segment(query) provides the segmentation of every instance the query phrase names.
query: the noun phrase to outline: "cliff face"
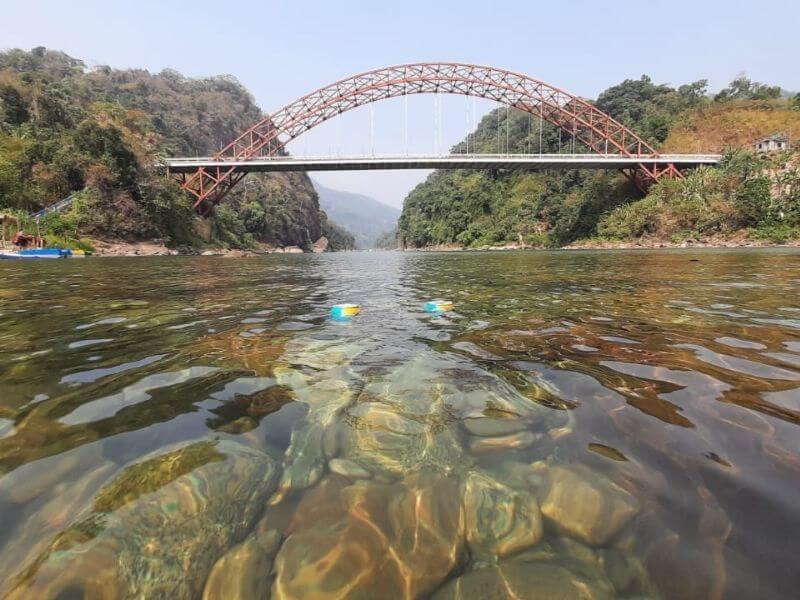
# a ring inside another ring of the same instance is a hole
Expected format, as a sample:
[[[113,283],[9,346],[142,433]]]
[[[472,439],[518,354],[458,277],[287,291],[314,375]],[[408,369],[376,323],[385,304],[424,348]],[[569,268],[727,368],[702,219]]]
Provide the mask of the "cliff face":
[[[43,224],[47,230],[64,237],[94,236],[109,239],[139,240],[163,238],[175,245],[198,243],[190,199],[155,166],[158,156],[209,156],[263,116],[250,93],[231,76],[191,79],[169,69],[155,75],[143,70],[117,70],[102,66],[88,71],[81,61],[41,47],[28,52],[14,49],[0,54],[0,207],[28,213],[78,191],[79,200],[71,211]],[[211,233],[211,242],[233,247],[247,247],[262,243],[308,247],[322,236],[327,224],[311,182],[304,173],[248,175],[202,228]]]

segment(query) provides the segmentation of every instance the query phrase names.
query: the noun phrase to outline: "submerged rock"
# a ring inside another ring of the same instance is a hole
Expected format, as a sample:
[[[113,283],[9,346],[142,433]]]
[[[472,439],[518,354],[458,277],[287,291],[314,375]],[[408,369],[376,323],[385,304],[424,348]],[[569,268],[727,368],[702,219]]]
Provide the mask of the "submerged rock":
[[[464,465],[462,447],[441,407],[432,404],[427,414],[409,414],[403,406],[380,402],[364,402],[349,410],[347,417],[351,427],[342,451],[342,456],[354,460],[374,473],[381,473],[390,477],[400,477],[413,468],[436,467],[446,473]]]
[[[328,465],[331,472],[347,477],[353,480],[360,479],[370,479],[373,475],[368,471],[355,462],[347,459],[336,458],[329,461]]]
[[[614,598],[614,590],[608,581],[601,575],[582,564],[569,559],[529,560],[522,557],[501,562],[497,565],[466,573],[446,585],[433,596],[433,600],[552,600],[560,599],[602,600]]]
[[[92,514],[57,537],[50,547],[20,577],[10,598],[62,598],[66,595],[97,598],[147,597],[194,598],[201,594],[206,577],[215,561],[253,526],[277,481],[278,471],[273,461],[264,454],[231,442],[200,441],[143,460],[128,467],[97,495]]]
[[[604,570],[615,589],[620,594],[628,594],[635,593],[640,594],[653,591],[645,567],[639,559],[615,549],[602,550],[601,562]]]
[[[477,455],[504,450],[514,450],[527,448],[542,437],[526,430],[513,434],[497,437],[482,437],[474,438],[470,441],[469,448],[472,454]]]
[[[515,433],[520,431],[526,429],[527,425],[524,421],[514,418],[471,417],[463,419],[462,423],[469,433],[476,436],[498,436]]]
[[[343,411],[352,401],[355,396],[351,383],[345,379],[326,379],[309,384],[307,379],[292,382],[299,401],[304,403],[310,408],[304,420],[298,424],[292,432],[290,444],[285,455],[285,467],[278,493],[272,501],[274,503],[281,501],[285,495],[294,490],[302,490],[316,484],[325,471],[325,465],[328,460],[336,457],[340,449],[341,420]],[[281,374],[285,379],[289,380],[288,374]]]
[[[349,363],[353,359],[365,351],[365,347],[351,342],[344,342],[340,339],[318,339],[304,337],[293,339],[287,343],[281,357],[281,361],[290,365],[305,366],[320,370],[326,370]]]
[[[30,563],[47,550],[52,539],[74,522],[75,517],[90,509],[94,495],[115,473],[118,466],[103,457],[98,443],[74,449],[66,453],[27,464],[0,478],[0,525],[4,539],[0,556],[0,598],[4,598],[14,583],[14,577]]]
[[[286,453],[284,470],[279,484],[277,493],[271,502],[276,503],[282,500],[285,495],[294,490],[301,490],[315,485],[324,474],[326,459],[324,451],[324,428],[316,424],[303,422],[292,431],[290,445]]]
[[[459,563],[463,554],[463,516],[458,502],[459,486],[455,478],[426,473],[413,474],[398,484],[382,484],[360,481],[352,484],[345,478],[333,475],[323,480],[318,487],[306,494],[297,509],[289,533],[275,560],[276,575],[271,597],[278,599],[311,598],[417,598],[433,591]]]
[[[266,532],[257,532],[250,536],[243,542],[230,550],[216,562],[206,582],[203,593],[203,600],[247,600],[269,597],[273,559],[280,543],[280,536],[277,531],[271,530]]]
[[[593,546],[604,545],[639,511],[638,501],[630,494],[602,475],[580,465],[572,465],[568,467],[554,467],[549,472],[549,488],[541,506],[542,513],[560,529],[572,537]]]
[[[534,545],[543,537],[542,519],[538,503],[531,492],[515,490],[482,473],[474,472],[467,477],[464,492],[464,506],[466,538],[474,557],[488,554],[504,557]]]

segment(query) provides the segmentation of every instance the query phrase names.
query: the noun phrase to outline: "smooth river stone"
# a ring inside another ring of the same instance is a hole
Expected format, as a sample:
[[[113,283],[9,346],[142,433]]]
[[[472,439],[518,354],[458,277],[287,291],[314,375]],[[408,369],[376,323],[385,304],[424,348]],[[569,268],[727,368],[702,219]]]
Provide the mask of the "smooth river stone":
[[[325,449],[325,427],[312,423],[302,422],[292,431],[290,443],[285,455],[285,465],[278,488],[277,492],[270,502],[275,505],[282,500],[289,492],[308,488],[316,484],[324,474],[326,461]]]
[[[362,479],[370,479],[373,475],[368,471],[355,462],[347,459],[336,458],[329,461],[328,465],[331,472],[347,477],[353,480]]]
[[[614,591],[610,583],[600,574],[584,565],[569,559],[536,560],[530,561],[523,558],[514,558],[489,567],[466,573],[446,585],[433,596],[433,600],[574,600],[604,600],[614,598]]]
[[[272,599],[307,599],[378,598],[409,599],[422,597],[430,593],[459,565],[464,554],[463,520],[458,481],[453,477],[444,477],[440,474],[415,473],[396,485],[361,481],[354,483],[332,474],[304,496],[297,509],[286,540],[281,547],[275,560],[275,580],[272,590]]]
[[[269,597],[273,559],[280,543],[280,534],[274,530],[264,532],[258,532],[250,536],[243,542],[230,550],[216,562],[206,582],[203,594],[203,600],[246,600]]]
[[[474,417],[469,417],[461,421],[469,433],[476,436],[497,436],[515,433],[520,431],[526,429],[526,423],[518,419],[510,418]]]
[[[321,381],[311,385],[302,385],[295,390],[297,400],[308,405],[309,411],[302,422],[298,423],[292,432],[290,444],[285,453],[285,467],[278,492],[272,502],[274,504],[282,500],[290,491],[306,489],[316,484],[324,472],[326,462],[338,454],[340,447],[340,421],[343,411],[353,400],[354,394],[346,381],[335,379]]]
[[[472,454],[477,455],[504,450],[514,450],[527,448],[532,445],[535,441],[541,437],[526,430],[514,434],[497,437],[482,437],[472,438],[469,444],[469,449]]]
[[[615,589],[619,594],[646,593],[652,589],[644,566],[639,559],[615,549],[602,551],[601,562],[604,570]]]
[[[14,577],[49,548],[52,539],[72,523],[78,515],[91,508],[93,498],[97,492],[117,471],[117,465],[103,458],[98,443],[77,448],[65,453],[23,465],[0,479],[0,520],[2,524],[4,540],[0,560],[0,598],[6,598],[6,594],[14,584]],[[16,518],[11,522],[2,512],[10,509],[15,504]],[[19,500],[12,500],[13,492],[19,492]],[[52,472],[60,475],[58,481],[51,478]],[[78,458],[78,464],[74,463],[73,458]],[[46,483],[39,481],[40,475]]]
[[[286,343],[283,353],[280,358],[282,362],[294,365],[301,365],[320,370],[327,370],[348,363],[366,350],[363,346],[339,340],[319,340],[311,338],[295,338]]]
[[[429,413],[423,416],[403,414],[403,407],[380,402],[362,402],[348,411],[347,420],[351,425],[341,456],[354,460],[376,475],[380,473],[392,477],[404,476],[409,470],[432,466],[447,472],[465,465],[461,445],[441,408],[432,403]]]
[[[278,472],[273,460],[262,453],[228,441],[200,441],[148,457],[126,468],[95,497],[93,513],[56,537],[49,550],[40,555],[19,578],[9,598],[16,600],[80,597],[104,599],[137,597],[181,599],[200,597],[208,573],[219,557],[252,528],[277,482]]]
[[[567,467],[554,467],[549,472],[549,488],[541,507],[543,515],[568,535],[593,546],[604,545],[616,535],[619,531],[639,510],[639,504],[635,497],[612,482],[606,477],[580,465],[574,465]]]
[[[482,473],[474,472],[467,477],[464,494],[464,508],[466,536],[473,558],[489,555],[504,557],[534,545],[541,540],[543,534],[542,519],[538,503],[531,492],[515,490]]]

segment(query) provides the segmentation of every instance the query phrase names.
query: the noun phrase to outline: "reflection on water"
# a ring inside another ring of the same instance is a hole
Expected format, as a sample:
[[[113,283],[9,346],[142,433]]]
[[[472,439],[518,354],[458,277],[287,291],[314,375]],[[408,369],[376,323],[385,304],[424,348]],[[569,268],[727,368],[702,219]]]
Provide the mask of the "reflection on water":
[[[800,256],[790,251],[480,253],[476,254],[350,254],[229,260],[212,258],[114,259],[2,265],[0,301],[0,595],[14,598],[101,597],[307,598],[790,597],[796,594],[800,465]],[[358,301],[362,315],[345,323],[327,319],[330,305]],[[442,315],[425,313],[422,303],[432,298],[451,298],[456,310]]]

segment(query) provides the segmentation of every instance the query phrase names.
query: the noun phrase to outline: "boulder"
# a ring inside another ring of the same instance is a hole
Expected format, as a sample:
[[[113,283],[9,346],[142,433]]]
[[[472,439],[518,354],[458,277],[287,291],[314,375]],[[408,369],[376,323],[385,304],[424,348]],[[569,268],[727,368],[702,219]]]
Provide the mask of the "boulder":
[[[270,589],[273,559],[280,542],[280,536],[277,531],[271,530],[266,532],[257,532],[248,537],[245,541],[230,550],[216,562],[206,582],[203,593],[203,600],[249,600],[257,598],[268,598]]]
[[[515,558],[489,567],[466,573],[447,584],[433,596],[433,600],[574,600],[602,600],[614,598],[614,590],[608,581],[600,574],[584,565],[570,559],[530,560]]]
[[[635,497],[615,484],[606,477],[580,465],[572,465],[568,467],[554,467],[549,472],[549,487],[541,506],[544,516],[566,534],[592,546],[604,545],[616,535],[619,531],[639,510],[639,504]]]
[[[467,478],[464,490],[464,508],[466,536],[473,558],[489,555],[504,557],[515,553],[534,545],[541,540],[543,534],[542,519],[538,503],[532,492],[515,490],[481,472],[473,472]]]
[[[355,462],[347,459],[336,458],[329,461],[328,466],[331,472],[350,478],[351,480],[364,479],[370,479],[373,475],[368,471]]]
[[[423,415],[406,413],[405,407],[383,402],[362,402],[347,410],[347,421],[353,425],[345,439],[342,455],[357,462],[371,472],[384,474],[389,477],[399,477],[414,469],[425,467],[436,467],[446,472],[463,465],[463,453],[461,445],[452,428],[446,424],[446,415],[441,414],[438,406],[434,404],[429,407],[429,412]]]
[[[55,538],[49,549],[40,555],[21,576],[9,597],[14,599],[75,597],[108,598],[138,597],[195,598],[201,595],[206,577],[217,559],[252,528],[277,482],[278,470],[274,462],[262,453],[229,441],[197,441],[144,459],[127,467],[95,497],[93,512]]]
[[[464,553],[463,518],[459,503],[452,500],[460,494],[457,479],[430,473],[415,473],[396,485],[360,481],[353,483],[343,477],[330,475],[304,497],[297,509],[287,537],[275,559],[275,580],[272,590],[272,599],[395,598],[412,599],[431,593],[459,564]]]
[[[539,439],[541,439],[541,434],[534,434],[527,430],[504,436],[494,437],[478,437],[474,438],[470,441],[469,448],[472,454],[477,455],[506,450],[515,450],[527,448]]]
[[[326,251],[329,245],[329,241],[327,237],[321,236],[317,241],[313,243],[312,248],[312,253],[321,253]]]
[[[499,436],[516,433],[527,428],[525,421],[515,418],[468,417],[464,419],[462,423],[469,433],[476,436]]]

